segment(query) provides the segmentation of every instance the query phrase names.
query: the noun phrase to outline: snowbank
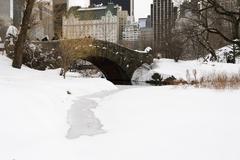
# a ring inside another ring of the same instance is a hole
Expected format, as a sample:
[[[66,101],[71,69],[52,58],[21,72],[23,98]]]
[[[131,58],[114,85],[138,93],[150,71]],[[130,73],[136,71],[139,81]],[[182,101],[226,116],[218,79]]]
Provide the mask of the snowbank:
[[[226,46],[225,46],[217,50],[216,49],[216,53],[218,61],[219,62],[223,63],[227,63],[227,56],[228,56],[233,53],[230,52],[233,52],[233,45],[228,45]],[[240,56],[239,56],[237,57],[236,58],[236,64],[240,64]],[[206,58],[209,62],[211,57],[211,56],[210,54],[206,56]]]
[[[58,70],[41,72],[29,69],[25,67],[21,70],[11,68],[10,60],[5,57],[0,56],[0,125],[0,140],[1,160],[95,160],[176,160],[240,160],[240,138],[240,111],[238,99],[240,95],[240,91],[218,91],[203,89],[164,87],[153,87],[125,88],[119,91],[109,82],[103,79],[85,79],[69,78],[65,80],[57,76]],[[78,131],[89,133],[86,135],[94,135],[98,131],[98,136],[83,136],[79,138]],[[174,63],[164,59],[166,68]],[[101,96],[85,96],[99,91]],[[99,124],[100,128],[91,128],[91,123]],[[180,62],[181,66],[192,66],[188,63]],[[101,91],[115,92],[107,96]],[[86,130],[82,126],[89,127],[94,130]],[[67,122],[72,122],[71,130]],[[92,108],[89,114],[88,107]],[[66,137],[68,133],[71,137]]]
[[[240,91],[221,91],[201,89],[174,87],[140,87],[142,88],[128,89],[105,98],[97,109],[96,114],[104,125],[104,129],[108,132],[101,137],[104,138],[104,145],[101,145],[101,141],[95,140],[96,145],[100,144],[101,148],[104,148],[107,153],[103,154],[97,153],[95,159],[134,160],[217,160],[236,160],[240,159],[240,135],[240,109],[238,103],[238,99],[240,96]]]
[[[141,68],[134,73],[132,80],[141,81],[143,81],[150,80],[152,75],[155,73],[157,73],[161,74],[164,78],[169,78],[167,77],[173,76],[178,79],[182,79],[186,80],[186,70],[190,70],[189,71],[191,75],[191,78],[193,81],[194,77],[192,73],[194,69],[197,71],[197,78],[213,73],[225,73],[230,75],[232,74],[236,74],[240,73],[240,64],[234,64],[220,63],[214,62],[202,63],[202,61],[196,61],[198,60],[190,61],[183,61],[175,62],[174,60],[170,59],[155,59],[152,65],[150,71],[149,69]]]
[[[0,159],[5,159],[28,160],[32,159],[37,160],[43,159],[48,160],[58,159],[59,160],[67,159],[72,160],[71,155],[74,157],[76,156],[69,153],[74,144],[68,148],[64,148],[71,142],[65,137],[69,128],[67,121],[67,112],[78,97],[91,94],[102,91],[114,90],[117,89],[113,84],[103,79],[83,79],[67,77],[66,80],[58,76],[60,70],[51,70],[43,72],[34,70],[24,67],[20,70],[11,67],[11,61],[4,56],[0,55],[0,119],[1,132],[0,141],[0,151],[1,149]],[[71,94],[67,94],[68,90]]]

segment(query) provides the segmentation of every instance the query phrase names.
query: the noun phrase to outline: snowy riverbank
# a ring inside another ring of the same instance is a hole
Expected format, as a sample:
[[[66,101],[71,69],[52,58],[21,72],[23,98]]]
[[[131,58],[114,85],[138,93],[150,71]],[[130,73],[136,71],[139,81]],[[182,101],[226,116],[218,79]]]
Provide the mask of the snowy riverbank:
[[[135,81],[145,82],[146,81],[151,80],[151,76],[155,73],[159,73],[161,75],[165,78],[172,76],[179,80],[180,79],[186,80],[186,73],[187,69],[189,71],[191,80],[194,80],[193,71],[196,70],[197,75],[197,79],[199,79],[203,76],[207,76],[207,75],[215,73],[216,74],[225,74],[229,75],[236,74],[240,74],[240,64],[232,64],[213,62],[203,63],[202,60],[183,61],[175,62],[174,60],[170,59],[155,59],[152,65],[150,66],[151,68],[150,70],[145,68],[141,68],[134,73],[132,80]]]

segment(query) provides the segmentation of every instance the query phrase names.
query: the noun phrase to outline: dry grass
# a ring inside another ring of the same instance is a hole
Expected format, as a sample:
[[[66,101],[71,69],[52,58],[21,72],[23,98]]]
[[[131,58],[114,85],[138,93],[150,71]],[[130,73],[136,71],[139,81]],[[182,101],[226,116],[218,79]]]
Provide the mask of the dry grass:
[[[175,77],[171,78],[173,77],[163,80],[162,80],[157,81],[162,83],[158,83],[156,84],[164,85],[190,85],[194,86],[198,88],[202,88],[221,89],[240,89],[240,68],[238,73],[212,73],[202,76],[199,79],[197,76],[198,74],[196,69],[195,69],[191,72],[188,70],[186,70],[186,80],[182,79],[176,79]],[[151,84],[155,84],[156,83],[149,83]],[[154,81],[152,82],[158,82],[156,81],[152,80]],[[192,72],[192,76],[191,74]]]
[[[215,74],[217,73],[213,73],[206,76],[201,77],[199,81],[195,82],[195,86],[200,87],[206,88],[223,89],[240,89],[240,73],[236,74],[229,74],[223,73]]]

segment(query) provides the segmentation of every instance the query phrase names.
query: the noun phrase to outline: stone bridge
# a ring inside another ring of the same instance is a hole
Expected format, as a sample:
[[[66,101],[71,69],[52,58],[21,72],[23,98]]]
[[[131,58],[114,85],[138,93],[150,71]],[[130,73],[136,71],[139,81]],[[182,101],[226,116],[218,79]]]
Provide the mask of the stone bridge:
[[[41,43],[43,50],[52,50],[53,48],[59,52],[60,52],[63,57],[63,61],[68,61],[69,64],[75,60],[80,59],[88,61],[95,65],[106,77],[110,81],[116,84],[130,84],[132,76],[135,70],[140,67],[143,63],[151,64],[153,59],[151,53],[140,53],[135,51],[116,44],[104,41],[96,40],[90,38],[71,40],[64,40],[48,42],[35,42],[37,43]]]

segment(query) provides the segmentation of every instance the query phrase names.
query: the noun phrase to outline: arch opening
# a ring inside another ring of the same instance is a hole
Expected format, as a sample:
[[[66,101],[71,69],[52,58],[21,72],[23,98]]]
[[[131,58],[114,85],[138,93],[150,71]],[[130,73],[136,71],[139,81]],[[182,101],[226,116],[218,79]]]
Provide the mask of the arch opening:
[[[131,76],[130,78],[127,74],[119,65],[108,59],[103,57],[87,57],[87,58],[82,59],[90,62],[94,65],[104,74],[107,79],[108,80],[115,84],[124,85],[130,85],[131,83]]]

